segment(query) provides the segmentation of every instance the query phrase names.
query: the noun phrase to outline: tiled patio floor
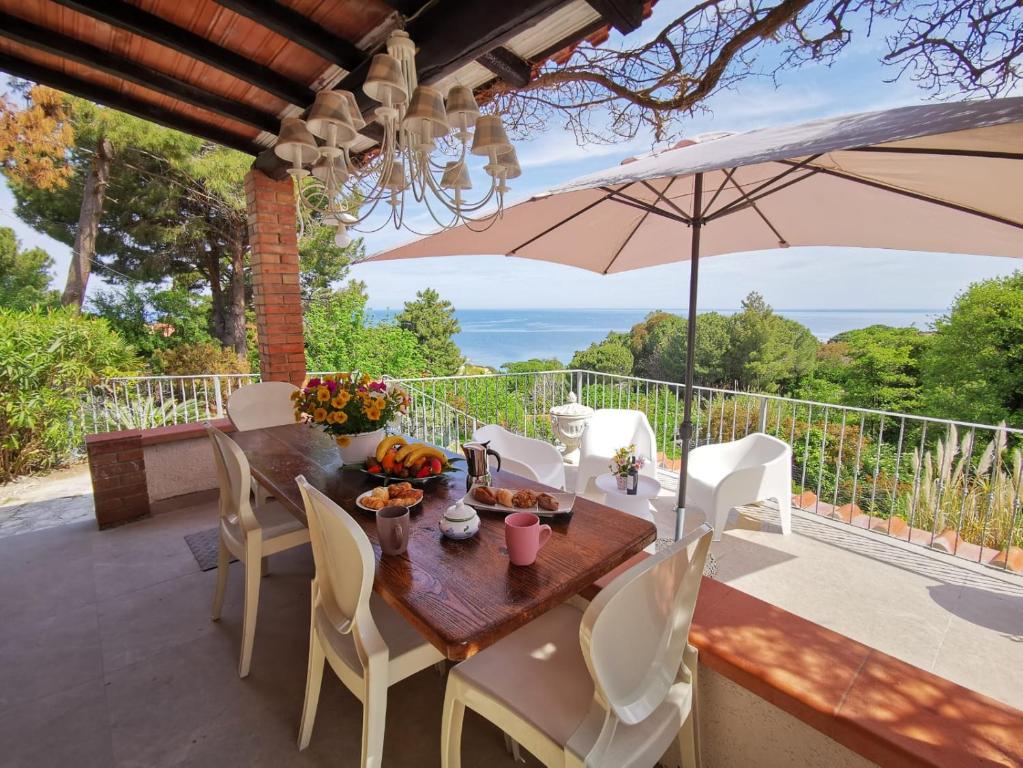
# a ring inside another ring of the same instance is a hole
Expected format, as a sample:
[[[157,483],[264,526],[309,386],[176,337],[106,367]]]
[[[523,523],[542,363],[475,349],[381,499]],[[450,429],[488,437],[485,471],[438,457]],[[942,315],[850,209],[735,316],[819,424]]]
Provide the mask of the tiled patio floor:
[[[0,539],[0,766],[356,765],[361,714],[356,700],[328,673],[312,747],[300,755],[294,746],[305,674],[311,557],[306,549],[274,556],[271,576],[263,582],[252,675],[244,681],[236,677],[241,610],[241,565],[234,564],[223,620],[214,624],[208,619],[215,572],[200,572],[182,537],[215,525],[215,504],[208,502],[100,533],[86,520]],[[796,516],[793,536],[781,537],[770,510],[750,509],[734,517],[723,540],[713,546],[720,580],[863,642],[1020,708],[1023,703],[1023,580],[959,564],[942,557],[804,515]],[[387,765],[436,766],[444,680],[430,669],[392,688],[388,701]],[[467,766],[512,766],[498,731],[479,719],[467,723],[464,752]],[[670,535],[673,501],[667,492],[657,503],[661,535]]]

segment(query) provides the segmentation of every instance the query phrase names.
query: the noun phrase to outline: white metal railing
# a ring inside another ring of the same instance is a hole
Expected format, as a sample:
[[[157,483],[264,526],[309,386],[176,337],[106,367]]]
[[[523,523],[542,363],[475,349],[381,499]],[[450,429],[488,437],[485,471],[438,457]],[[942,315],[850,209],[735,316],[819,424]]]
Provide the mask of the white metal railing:
[[[803,507],[887,535],[946,550],[953,555],[986,562],[994,551],[1023,545],[1021,429],[866,409],[765,394],[696,386],[691,447],[736,439],[759,430],[786,440],[793,448],[793,492],[802,495]],[[410,434],[453,449],[482,424],[497,423],[523,435],[555,442],[549,411],[575,392],[586,406],[639,409],[647,415],[658,441],[657,465],[666,470],[679,470],[678,428],[681,421],[684,387],[679,383],[579,370],[552,371],[396,379],[409,391],[413,403],[401,426]],[[227,398],[237,387],[260,379],[255,373],[226,375],[113,378],[95,389],[82,408],[82,427],[88,432],[199,421],[225,415]]]

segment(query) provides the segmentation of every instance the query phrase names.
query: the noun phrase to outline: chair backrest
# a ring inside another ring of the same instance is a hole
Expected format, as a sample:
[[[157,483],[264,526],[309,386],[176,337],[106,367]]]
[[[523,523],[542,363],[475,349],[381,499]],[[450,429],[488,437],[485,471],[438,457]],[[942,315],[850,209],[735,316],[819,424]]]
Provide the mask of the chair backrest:
[[[741,466],[753,466],[766,464],[773,461],[790,457],[791,449],[787,443],[771,435],[757,432],[749,435],[741,440],[745,445],[745,452],[740,463]]]
[[[278,381],[268,381],[245,385],[235,390],[229,397],[227,406],[228,416],[235,428],[242,431],[294,423],[294,404],[290,396],[299,389],[291,383]]]
[[[304,501],[315,567],[315,597],[314,610],[322,611],[330,624],[339,632],[346,634],[353,632],[360,645],[374,647],[384,645],[371,614],[369,602],[375,574],[375,558],[371,543],[359,524],[342,508],[308,483],[304,476],[298,475],[296,480]]]
[[[543,441],[519,435],[509,431],[499,425],[493,424],[477,428],[473,434],[473,440],[479,442],[489,442],[490,446],[501,455],[503,469],[540,481],[553,470],[563,466],[563,458],[554,446]]]
[[[208,423],[204,426],[210,439],[216,467],[220,492],[219,499],[219,513],[221,518],[232,524],[237,524],[246,532],[259,529],[259,523],[252,510],[249,499],[250,495],[251,480],[249,464],[241,448],[224,433]]]
[[[580,629],[580,639],[585,660],[595,684],[595,699],[620,721],[631,725],[641,722],[659,706],[678,679],[713,529],[704,523],[684,539],[648,558],[619,576],[593,600],[584,615]]]
[[[580,452],[583,456],[591,454],[610,455],[617,449],[634,442],[639,453],[649,459],[651,464],[656,464],[656,439],[645,414],[641,411],[628,409],[597,409],[588,422],[582,436]]]

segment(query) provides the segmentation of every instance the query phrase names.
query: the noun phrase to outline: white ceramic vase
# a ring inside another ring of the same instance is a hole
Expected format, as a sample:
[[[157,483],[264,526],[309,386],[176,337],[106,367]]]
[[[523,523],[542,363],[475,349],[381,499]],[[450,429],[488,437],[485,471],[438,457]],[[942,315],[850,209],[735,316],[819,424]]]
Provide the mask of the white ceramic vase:
[[[363,463],[370,455],[374,453],[377,446],[384,436],[385,430],[381,428],[368,432],[359,433],[343,436],[348,438],[348,444],[343,446],[338,443],[338,449],[341,455],[342,465],[359,464]]]

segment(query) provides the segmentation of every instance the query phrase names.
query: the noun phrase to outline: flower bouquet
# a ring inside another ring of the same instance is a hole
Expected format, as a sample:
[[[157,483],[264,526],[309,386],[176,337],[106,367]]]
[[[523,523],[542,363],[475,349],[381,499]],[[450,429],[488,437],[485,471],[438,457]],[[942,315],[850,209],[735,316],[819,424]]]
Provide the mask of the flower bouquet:
[[[411,400],[404,390],[383,380],[375,380],[359,371],[311,378],[301,389],[293,394],[296,421],[304,421],[316,426],[333,436],[340,450],[343,462],[347,464],[363,460],[379,442],[384,432],[384,427],[392,421],[396,415],[406,413]]]
[[[644,457],[637,455],[637,449],[635,444],[631,444],[615,451],[609,464],[609,468],[615,477],[619,490],[626,490],[629,477],[637,474],[645,465],[646,461]]]

